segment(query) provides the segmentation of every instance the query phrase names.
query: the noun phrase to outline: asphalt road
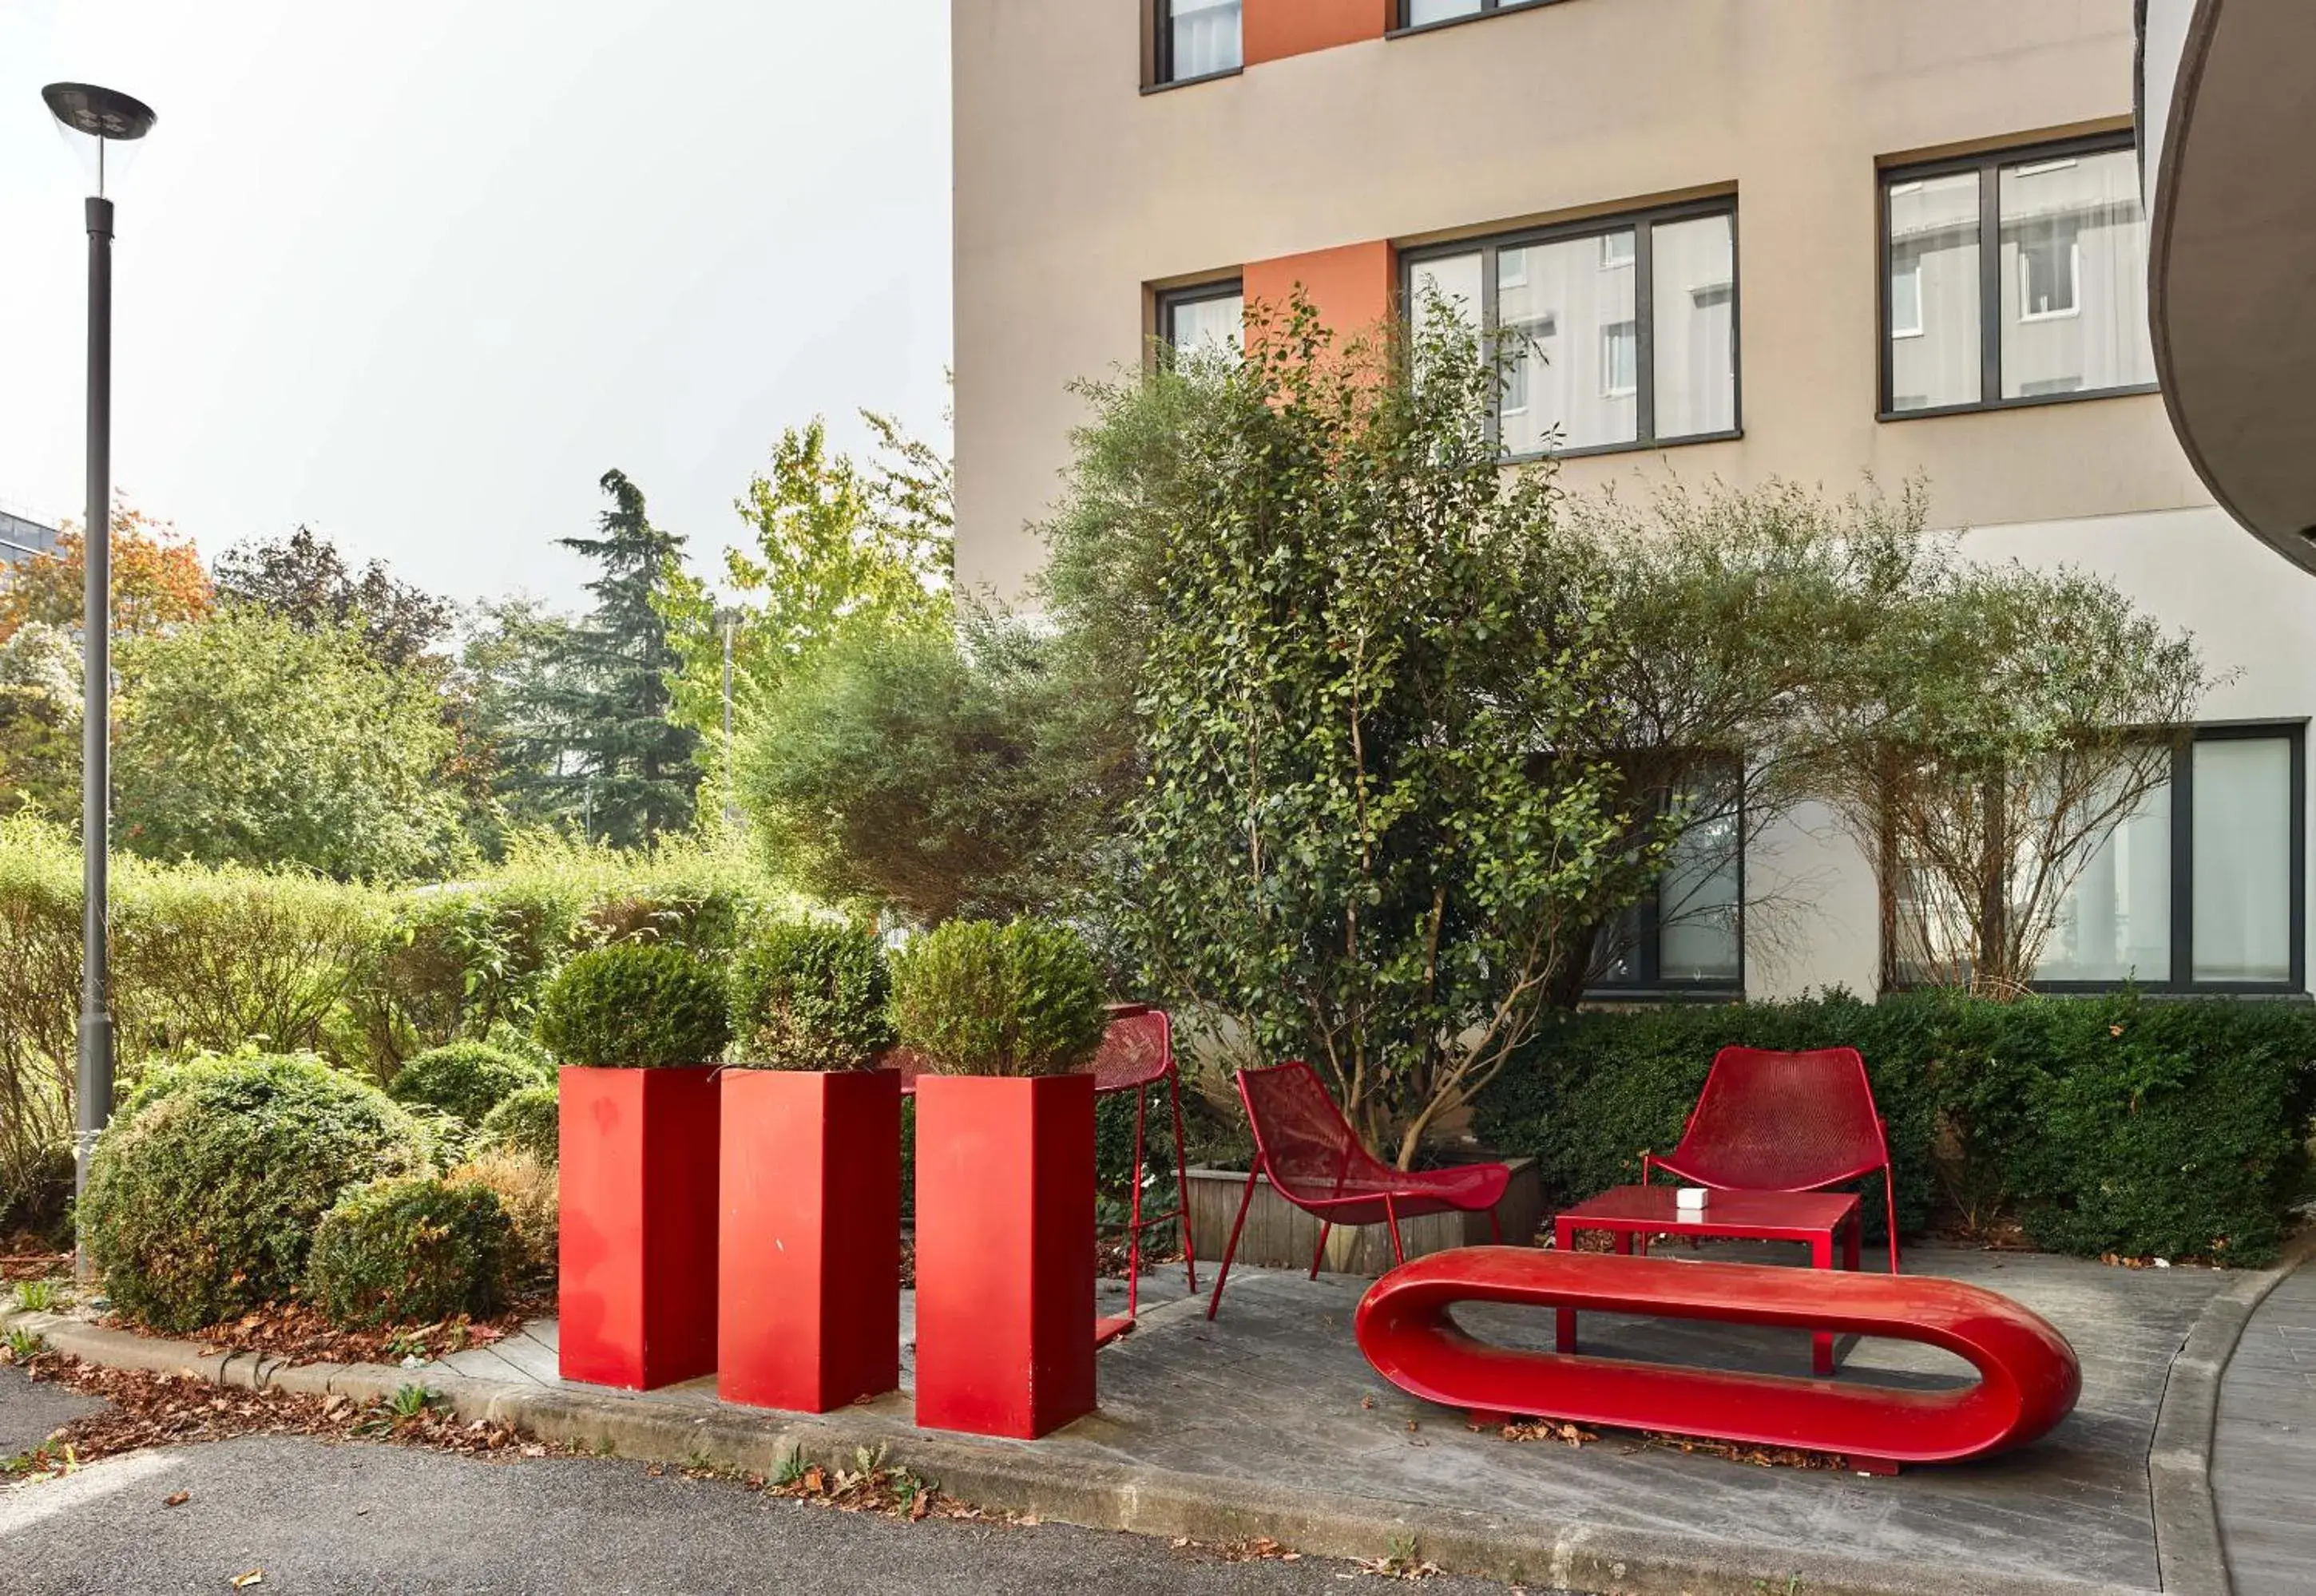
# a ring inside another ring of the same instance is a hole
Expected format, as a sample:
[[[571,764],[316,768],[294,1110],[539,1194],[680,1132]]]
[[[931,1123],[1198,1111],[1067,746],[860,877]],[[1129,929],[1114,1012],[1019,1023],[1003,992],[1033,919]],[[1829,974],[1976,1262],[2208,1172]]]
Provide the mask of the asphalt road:
[[[235,1577],[263,1570],[252,1594],[481,1592],[697,1593],[780,1591],[880,1593],[1082,1592],[1084,1596],[1224,1593],[1269,1596],[1394,1588],[1341,1564],[1225,1563],[1154,1539],[1056,1526],[1011,1527],[933,1520],[917,1523],[762,1497],[723,1483],[649,1476],[639,1463],[572,1459],[482,1461],[430,1450],[280,1437],[253,1437],[105,1459],[62,1479],[0,1487],[0,1584],[13,1596],[232,1592]],[[0,1433],[39,1440],[55,1423],[53,1396],[14,1370],[0,1370]],[[1501,1586],[1436,1578],[1422,1584],[1427,1596],[1503,1596]]]

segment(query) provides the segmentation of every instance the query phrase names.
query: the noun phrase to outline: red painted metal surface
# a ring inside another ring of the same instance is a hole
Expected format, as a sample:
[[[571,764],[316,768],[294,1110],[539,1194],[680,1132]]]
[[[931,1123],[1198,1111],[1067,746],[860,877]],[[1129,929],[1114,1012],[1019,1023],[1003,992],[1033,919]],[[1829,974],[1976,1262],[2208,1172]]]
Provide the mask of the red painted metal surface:
[[[1509,1184],[1511,1171],[1503,1164],[1482,1163],[1431,1171],[1403,1171],[1385,1164],[1365,1148],[1310,1065],[1298,1060],[1265,1068],[1239,1070],[1234,1077],[1258,1151],[1219,1269],[1207,1317],[1215,1318],[1259,1175],[1267,1175],[1278,1194],[1323,1221],[1310,1273],[1315,1279],[1332,1226],[1387,1224],[1395,1262],[1403,1261],[1399,1220],[1444,1211],[1487,1212],[1496,1227],[1495,1209]]]
[[[1676,1150],[1670,1155],[1642,1154],[1643,1183],[1659,1167],[1691,1184],[1724,1190],[1815,1192],[1879,1172],[1884,1180],[1891,1274],[1899,1273],[1899,1245],[1894,1209],[1894,1184],[1884,1122],[1877,1112],[1862,1055],[1850,1047],[1787,1053],[1730,1046],[1719,1051]]]
[[[927,1076],[918,1081],[915,1207],[916,1331],[916,1419],[921,1426],[1033,1440],[1091,1411],[1095,1405],[1094,1277],[1094,1080],[1089,1073],[1023,1079]]]
[[[1860,1200],[1853,1193],[1715,1192],[1703,1210],[1680,1210],[1675,1187],[1630,1185],[1617,1187],[1554,1217],[1555,1246],[1563,1253],[1573,1252],[1578,1233],[1590,1230],[1613,1235],[1617,1254],[1646,1253],[1651,1236],[1663,1234],[1697,1238],[1726,1237],[1795,1242],[1810,1246],[1813,1267],[1829,1270],[1838,1265],[1853,1272],[1858,1269],[1861,1235]],[[1833,1373],[1835,1345],[1832,1334],[1819,1333],[1813,1339],[1813,1368],[1820,1375]],[[1577,1351],[1575,1310],[1563,1308],[1557,1313],[1557,1345],[1563,1353]]]
[[[722,1076],[717,1362],[717,1394],[727,1402],[820,1414],[896,1388],[899,1376],[899,1094],[897,1078],[886,1072],[821,1073],[728,1069]]]
[[[1512,1414],[1841,1454],[1861,1467],[1887,1472],[1901,1464],[1960,1461],[2027,1444],[2044,1435],[2073,1409],[2081,1384],[2073,1349],[2048,1322],[2005,1297],[1946,1280],[1487,1247],[1439,1253],[1394,1270],[1367,1292],[1356,1315],[1360,1350],[1383,1377],[1421,1399],[1490,1416]],[[1494,1302],[1833,1331],[1925,1343],[1960,1355],[1980,1372],[1979,1383],[1957,1390],[1909,1390],[1826,1379],[1681,1368],[1483,1343],[1456,1325],[1449,1310],[1459,1302]]]
[[[559,1366],[563,1378],[630,1388],[651,1388],[701,1377],[715,1370],[719,1092],[712,1068],[628,1069],[566,1068],[560,1071],[559,1160]]]

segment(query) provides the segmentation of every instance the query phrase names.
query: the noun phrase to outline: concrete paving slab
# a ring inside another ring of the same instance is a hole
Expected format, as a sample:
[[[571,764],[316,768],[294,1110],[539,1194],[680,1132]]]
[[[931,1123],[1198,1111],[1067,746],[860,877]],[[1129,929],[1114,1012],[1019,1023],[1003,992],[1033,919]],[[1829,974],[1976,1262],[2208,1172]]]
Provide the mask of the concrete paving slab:
[[[2316,1588],[2316,1265],[2303,1265],[2255,1308],[2222,1377],[2212,1454],[2213,1491],[2226,1560],[2239,1596],[2295,1596]]]

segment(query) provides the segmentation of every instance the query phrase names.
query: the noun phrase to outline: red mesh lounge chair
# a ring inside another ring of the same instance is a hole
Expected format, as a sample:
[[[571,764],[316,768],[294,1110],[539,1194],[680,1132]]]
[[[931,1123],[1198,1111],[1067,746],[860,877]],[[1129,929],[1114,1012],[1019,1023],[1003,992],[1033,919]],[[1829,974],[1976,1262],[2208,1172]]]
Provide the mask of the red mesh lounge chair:
[[[1723,1190],[1799,1193],[1824,1190],[1879,1172],[1884,1179],[1892,1274],[1899,1272],[1899,1250],[1885,1123],[1876,1110],[1862,1056],[1852,1047],[1785,1053],[1730,1046],[1717,1053],[1704,1089],[1674,1153],[1642,1156],[1643,1184],[1659,1167],[1689,1184]]]
[[[1399,1220],[1445,1211],[1488,1212],[1493,1237],[1501,1243],[1501,1225],[1495,1210],[1509,1184],[1510,1170],[1501,1164],[1480,1164],[1428,1172],[1403,1172],[1377,1159],[1366,1149],[1311,1067],[1298,1059],[1270,1068],[1237,1071],[1235,1078],[1258,1150],[1217,1276],[1207,1316],[1214,1318],[1259,1176],[1267,1175],[1278,1194],[1322,1220],[1311,1272],[1314,1279],[1333,1225],[1388,1225],[1395,1263],[1403,1262]]]

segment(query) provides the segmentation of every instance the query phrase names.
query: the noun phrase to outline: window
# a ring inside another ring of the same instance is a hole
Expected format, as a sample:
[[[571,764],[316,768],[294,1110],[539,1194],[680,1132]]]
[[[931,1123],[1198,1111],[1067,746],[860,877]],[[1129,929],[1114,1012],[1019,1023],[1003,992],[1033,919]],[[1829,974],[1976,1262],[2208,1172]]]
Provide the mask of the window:
[[[1183,82],[1237,71],[1242,66],[1242,0],[1158,0],[1157,78],[1161,84]]]
[[[1399,27],[1412,29],[1504,11],[1527,9],[1537,4],[1549,4],[1552,0],[1403,0],[1399,12]]]
[[[1243,300],[1241,284],[1234,281],[1160,294],[1159,300],[1158,333],[1170,353],[1180,358],[1201,352],[1234,351],[1241,348],[1243,330]]]
[[[2120,825],[2069,892],[2036,974],[2038,983],[2062,987],[2129,982],[2160,989],[2299,989],[2303,983],[2303,732],[2272,727],[2205,728],[2176,745],[2170,781]]]
[[[1522,458],[1732,436],[1739,430],[1735,209],[1725,200],[1577,224],[1492,240],[1407,253],[1405,288],[1412,318],[1421,332],[1438,297],[1495,343],[1506,359],[1506,391],[1494,423],[1506,457]]]
[[[1883,411],[1888,416],[2145,391],[2155,382],[2146,303],[2147,236],[2135,151],[2127,139],[2106,138],[2032,153],[1987,155],[1890,174],[1883,184],[1885,270]]]
[[[1677,838],[1655,891],[1606,928],[1598,955],[1594,989],[1737,991],[1743,988],[1741,817],[1733,802],[1694,818]]]

